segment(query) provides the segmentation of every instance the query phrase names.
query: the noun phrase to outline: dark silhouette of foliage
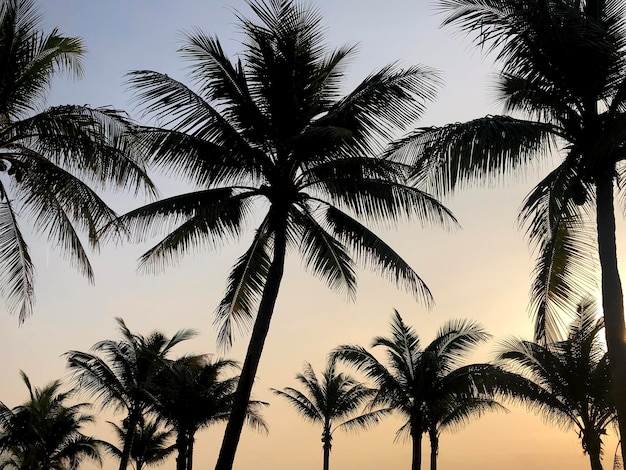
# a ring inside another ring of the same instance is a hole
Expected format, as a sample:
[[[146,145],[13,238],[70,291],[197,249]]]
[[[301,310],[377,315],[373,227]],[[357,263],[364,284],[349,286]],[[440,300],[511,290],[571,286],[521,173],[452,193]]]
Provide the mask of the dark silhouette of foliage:
[[[460,362],[477,346],[487,340],[491,336],[476,323],[468,320],[451,320],[443,325],[432,342],[422,350],[419,337],[414,329],[405,324],[397,310],[391,321],[391,337],[375,337],[371,346],[384,348],[388,364],[381,363],[372,353],[358,345],[341,345],[334,352],[336,357],[352,365],[376,383],[378,390],[370,405],[398,413],[406,419],[406,423],[398,430],[397,438],[408,432],[412,442],[412,470],[420,470],[422,457],[421,452],[422,434],[428,433],[431,443],[431,469],[435,470],[441,429],[466,424],[472,416],[481,416],[485,411],[505,409],[492,397],[502,384],[493,379],[502,373],[497,366],[489,364],[473,364],[460,366]]]
[[[475,36],[478,46],[494,53],[501,66],[497,89],[507,115],[488,116],[463,123],[421,129],[396,144],[390,153],[414,167],[414,178],[422,188],[439,195],[472,183],[501,178],[538,163],[553,154],[560,157],[558,165],[539,182],[524,201],[520,216],[531,244],[538,254],[531,294],[531,307],[536,315],[535,339],[553,342],[559,335],[562,313],[573,311],[581,298],[596,282],[598,270],[601,275],[602,304],[613,385],[621,435],[626,435],[626,333],[623,297],[616,252],[614,192],[622,193],[624,186],[626,75],[626,26],[623,0],[439,0],[440,9],[446,14],[444,25],[457,25],[462,31]]]
[[[72,378],[81,391],[96,398],[103,408],[111,407],[126,412],[126,439],[120,461],[120,470],[126,470],[137,426],[145,416],[146,412],[150,405],[150,397],[148,391],[167,355],[175,345],[194,336],[196,332],[186,329],[180,330],[170,339],[157,330],[146,336],[132,333],[121,318],[116,318],[123,339],[117,341],[111,340],[104,340],[97,343],[92,347],[93,353],[72,350],[66,353],[67,365],[72,373]]]
[[[29,401],[12,409],[0,401],[0,467],[5,469],[24,470],[76,470],[84,459],[89,459],[101,464],[100,450],[102,442],[84,435],[81,429],[84,425],[93,422],[93,416],[83,412],[90,405],[86,403],[67,405],[70,393],[61,391],[61,381],[54,381],[42,388],[33,388],[25,372],[20,373],[29,393]]]
[[[217,423],[228,421],[238,377],[222,378],[224,372],[237,366],[236,362],[225,359],[212,360],[208,355],[184,356],[183,358],[168,362],[158,373],[152,391],[154,411],[173,427],[176,433],[176,448],[178,453],[176,470],[192,470],[195,435],[197,431]],[[250,401],[246,416],[248,424],[258,430],[267,431],[267,426],[259,410],[268,403],[257,401]]]
[[[216,469],[231,470],[255,377],[281,283],[288,248],[301,255],[305,268],[351,299],[355,295],[357,261],[399,285],[429,305],[432,296],[421,278],[396,252],[365,225],[372,223],[395,224],[402,219],[415,219],[426,224],[455,225],[455,219],[435,198],[405,184],[407,166],[380,157],[385,142],[396,132],[407,128],[422,114],[426,102],[433,99],[440,82],[436,73],[423,65],[404,68],[392,63],[371,74],[345,96],[340,95],[345,66],[355,50],[351,45],[330,51],[325,45],[320,13],[310,5],[291,0],[249,1],[256,20],[237,15],[244,38],[242,54],[233,62],[226,56],[218,39],[197,30],[187,35],[180,53],[190,64],[190,76],[196,90],[162,73],[144,70],[131,73],[129,80],[146,115],[157,119],[163,126],[140,128],[139,135],[154,166],[192,185],[193,191],[158,201],[127,213],[120,218],[137,240],[167,231],[165,237],[141,257],[141,270],[158,270],[172,264],[194,249],[218,247],[222,242],[241,239],[252,216],[263,211],[248,250],[236,261],[228,279],[226,293],[217,310],[220,343],[229,346],[233,340],[233,328],[254,325]]]
[[[147,466],[155,466],[161,464],[174,452],[176,448],[175,444],[168,444],[174,435],[173,429],[164,429],[162,425],[159,421],[154,419],[148,420],[143,419],[138,424],[135,430],[131,445],[129,458],[133,461],[135,470],[142,470]],[[113,428],[118,439],[122,444],[122,449],[109,442],[103,444],[104,448],[108,453],[121,460],[123,453],[123,446],[127,439],[128,430],[114,423],[108,422]]]
[[[601,342],[600,333],[604,327],[603,321],[597,318],[597,307],[595,302],[588,300],[580,304],[572,321],[566,338],[554,343],[543,344],[517,339],[510,339],[501,345],[499,357],[511,371],[520,374],[539,388],[526,387],[526,393],[516,396],[531,409],[538,411],[547,420],[566,429],[574,429],[581,440],[583,449],[589,456],[592,470],[601,470],[602,440],[609,426],[617,418],[611,388],[608,360],[608,356]]]
[[[86,106],[66,105],[43,109],[44,101],[54,77],[65,72],[80,77],[84,46],[80,38],[62,36],[56,28],[48,33],[41,30],[41,18],[34,0],[1,0],[0,5],[0,134],[0,294],[6,302],[10,312],[17,313],[21,322],[32,313],[34,298],[34,267],[19,221],[24,217],[31,220],[34,232],[45,233],[51,246],[57,247],[80,273],[93,282],[93,270],[78,232],[82,231],[87,234],[92,245],[98,246],[97,232],[107,225],[117,226],[116,215],[89,185],[104,189],[119,187],[137,190],[142,187],[152,194],[153,188],[134,152],[132,137],[133,126],[122,113],[109,109],[94,109]]]
[[[323,469],[328,470],[334,430],[338,429],[355,430],[368,427],[378,422],[389,410],[376,410],[359,413],[359,409],[376,394],[376,390],[367,387],[346,373],[337,372],[335,356],[331,355],[322,374],[321,380],[318,379],[311,365],[305,362],[303,374],[296,375],[296,380],[301,383],[302,391],[288,386],[282,390],[272,389],[275,394],[284,398],[307,420],[322,425],[323,461]]]

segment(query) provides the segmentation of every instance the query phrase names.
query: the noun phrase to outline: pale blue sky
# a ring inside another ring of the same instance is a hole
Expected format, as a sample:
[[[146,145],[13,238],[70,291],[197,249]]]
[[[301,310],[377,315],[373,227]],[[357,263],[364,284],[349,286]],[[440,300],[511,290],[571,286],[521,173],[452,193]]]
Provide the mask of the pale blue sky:
[[[411,263],[432,289],[437,306],[430,313],[384,281],[363,272],[357,302],[348,305],[303,271],[296,256],[290,260],[253,395],[272,403],[266,414],[271,429],[268,437],[245,433],[235,467],[240,470],[318,469],[321,464],[319,430],[302,422],[294,412],[267,391],[292,384],[305,359],[321,370],[327,352],[340,343],[367,344],[375,335],[386,334],[391,312],[396,307],[428,343],[439,325],[449,318],[470,317],[478,319],[496,338],[511,334],[529,337],[532,327],[526,311],[532,261],[522,233],[515,228],[515,217],[523,196],[535,178],[531,174],[525,182],[494,190],[465,191],[447,201],[464,228],[453,234],[409,224],[385,233],[385,239]],[[145,333],[157,328],[171,334],[178,328],[196,327],[202,334],[177,352],[216,352],[211,316],[224,289],[228,269],[244,249],[244,245],[229,246],[216,253],[197,254],[184,259],[181,265],[157,277],[136,275],[134,261],[147,246],[106,246],[92,258],[96,269],[96,286],[91,287],[39,239],[30,242],[37,269],[35,314],[19,329],[15,318],[0,310],[0,374],[3,378],[0,399],[12,407],[26,398],[17,370],[24,369],[38,386],[65,374],[62,353],[70,349],[87,349],[98,340],[117,337],[113,317],[122,316],[132,330]],[[113,105],[138,118],[124,84],[124,74],[135,69],[153,69],[184,80],[184,63],[176,56],[181,31],[196,28],[218,35],[230,54],[240,50],[233,9],[250,12],[241,0],[41,0],[46,28],[57,26],[64,34],[83,37],[88,50],[83,81],[56,80],[49,104]],[[322,0],[315,3],[324,14],[329,46],[359,43],[359,53],[344,81],[349,89],[375,69],[397,60],[406,65],[421,63],[440,69],[447,84],[418,125],[442,124],[500,112],[490,89],[491,62],[451,29],[441,30],[431,3],[420,0],[359,1],[355,0]],[[573,432],[567,433],[544,426],[538,418],[518,410],[508,416],[488,416],[453,435],[442,436],[439,467],[490,470],[506,468],[586,469],[588,465]],[[408,468],[410,445],[392,443],[399,421],[392,421],[362,435],[336,435],[331,463],[335,468],[356,469]],[[223,430],[218,427],[198,436],[196,468],[212,467]],[[138,206],[143,201],[120,195],[106,197],[117,210]],[[227,356],[242,361],[247,338],[239,339]],[[178,185],[159,179],[164,193],[174,192]],[[606,455],[612,455],[614,440],[610,440]],[[115,468],[113,461],[107,461],[106,470]],[[486,350],[478,359],[488,358]]]

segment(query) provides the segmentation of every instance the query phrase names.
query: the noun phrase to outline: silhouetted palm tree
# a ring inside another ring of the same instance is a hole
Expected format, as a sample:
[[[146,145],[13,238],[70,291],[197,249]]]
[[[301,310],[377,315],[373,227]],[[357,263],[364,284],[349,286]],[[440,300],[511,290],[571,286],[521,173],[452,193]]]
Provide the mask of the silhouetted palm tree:
[[[154,410],[173,427],[176,433],[177,463],[176,470],[192,470],[194,441],[196,432],[213,424],[227,421],[231,412],[234,394],[238,377],[222,378],[225,370],[236,367],[235,361],[223,359],[213,361],[206,355],[184,357],[167,363],[160,371],[151,390],[154,397]],[[267,426],[260,413],[260,408],[268,404],[257,401],[250,401],[245,419],[255,429],[267,431]]]
[[[161,464],[166,459],[174,452],[176,448],[175,444],[168,444],[174,435],[173,429],[164,429],[157,419],[147,420],[143,419],[139,423],[135,430],[135,434],[133,438],[129,457],[134,463],[135,470],[142,470],[146,466],[152,466]],[[109,422],[113,428],[118,439],[122,444],[122,449],[109,442],[103,444],[104,449],[110,454],[121,460],[123,453],[123,446],[126,440],[128,430],[113,423]]]
[[[93,353],[72,351],[66,353],[68,367],[73,375],[73,379],[81,391],[95,397],[103,408],[110,407],[119,410],[124,410],[127,414],[125,426],[127,432],[122,455],[120,461],[120,470],[126,470],[136,429],[150,404],[147,391],[167,355],[175,345],[194,336],[196,332],[186,329],[180,330],[170,339],[160,332],[156,331],[147,336],[132,333],[121,318],[116,318],[123,339],[117,341],[105,340],[96,343],[92,348]]]
[[[18,219],[26,216],[32,220],[35,231],[46,234],[51,245],[58,247],[80,273],[93,280],[92,268],[77,230],[86,232],[92,244],[97,245],[96,235],[99,229],[115,220],[116,215],[87,184],[100,188],[123,187],[136,190],[141,185],[152,192],[152,187],[141,166],[132,154],[133,149],[127,133],[133,126],[119,113],[109,110],[70,105],[42,108],[53,77],[66,72],[80,77],[84,46],[79,38],[62,36],[56,28],[48,34],[41,30],[41,17],[33,0],[1,0],[0,5],[0,133],[0,293],[12,313],[18,313],[21,322],[31,314],[34,300],[33,288],[34,274],[32,262]]]
[[[491,337],[486,331],[476,323],[468,320],[452,320],[441,326],[434,340],[422,350],[419,338],[414,329],[406,325],[396,310],[391,323],[392,336],[388,337],[378,337],[373,340],[372,347],[382,346],[385,350],[388,365],[383,364],[371,353],[361,346],[351,345],[339,346],[334,352],[338,358],[354,366],[374,382],[379,389],[370,406],[380,406],[401,414],[408,421],[398,430],[397,437],[408,432],[412,441],[412,470],[419,470],[421,466],[421,446],[423,433],[428,433],[431,440],[431,468],[435,470],[440,428],[463,424],[471,415],[479,415],[486,411],[504,409],[491,397],[497,386],[492,384],[492,376],[500,373],[497,367],[489,364],[458,365],[471,350]]]
[[[281,283],[288,248],[301,254],[305,267],[351,298],[356,290],[355,261],[359,261],[407,289],[412,294],[430,304],[431,294],[414,270],[364,223],[394,223],[409,216],[425,223],[447,224],[456,223],[449,212],[430,196],[404,183],[406,166],[378,157],[388,137],[412,124],[423,112],[426,101],[433,99],[439,81],[432,69],[416,66],[403,69],[393,63],[373,73],[347,95],[340,96],[345,65],[355,50],[351,46],[329,51],[325,46],[320,13],[309,5],[292,0],[250,1],[258,21],[239,18],[244,35],[244,51],[234,63],[226,56],[218,39],[198,31],[187,35],[181,54],[191,63],[191,81],[197,85],[197,92],[166,74],[150,71],[136,71],[129,77],[140,105],[167,128],[145,128],[141,133],[153,164],[192,184],[194,191],[155,202],[120,217],[140,241],[167,226],[172,231],[141,257],[142,269],[158,269],[173,263],[192,249],[210,247],[245,236],[252,215],[260,219],[249,246],[230,272],[226,293],[218,308],[216,321],[220,324],[219,342],[230,345],[234,325],[245,326],[254,323],[231,417],[228,423],[217,466],[219,470],[232,468],[247,406]]]
[[[83,425],[93,422],[93,416],[82,411],[90,405],[86,403],[66,405],[70,392],[61,392],[61,381],[54,381],[42,388],[33,388],[25,372],[20,373],[29,393],[29,401],[12,409],[0,401],[0,452],[2,459],[1,467],[19,470],[75,470],[84,459],[90,459],[101,464],[100,449],[101,442],[80,432]]]
[[[302,386],[302,391],[288,386],[282,390],[272,389],[274,393],[285,398],[305,419],[322,425],[323,461],[323,469],[328,470],[330,453],[332,446],[333,432],[338,429],[353,430],[360,428],[365,428],[377,423],[381,417],[388,413],[387,409],[370,411],[359,414],[359,409],[376,394],[376,390],[367,387],[349,375],[336,371],[336,356],[331,355],[319,381],[310,363],[305,363],[304,372],[295,376]]]
[[[609,373],[608,358],[599,336],[604,326],[602,320],[597,318],[597,307],[595,302],[587,300],[579,305],[566,338],[560,341],[543,345],[519,339],[511,339],[502,344],[499,356],[512,371],[519,373],[538,386],[537,390],[528,389],[531,393],[517,397],[532,409],[536,410],[548,420],[565,428],[573,428],[578,434],[584,450],[589,456],[592,470],[601,470],[602,437],[616,417]]]
[[[520,217],[531,243],[538,253],[531,304],[536,314],[536,339],[554,341],[558,336],[560,314],[573,311],[582,296],[596,280],[598,270],[594,252],[599,255],[602,301],[613,384],[622,435],[626,435],[626,330],[624,320],[623,293],[617,264],[614,204],[614,191],[624,188],[626,134],[624,130],[626,95],[626,26],[623,0],[440,0],[441,9],[448,14],[443,23],[457,25],[464,31],[476,35],[479,46],[495,52],[502,67],[497,88],[508,115],[487,116],[467,122],[421,130],[400,143],[396,154],[409,163],[415,157],[415,177],[425,189],[439,195],[472,182],[502,177],[558,152],[560,163],[527,196]],[[592,246],[592,229],[597,237],[597,247]]]

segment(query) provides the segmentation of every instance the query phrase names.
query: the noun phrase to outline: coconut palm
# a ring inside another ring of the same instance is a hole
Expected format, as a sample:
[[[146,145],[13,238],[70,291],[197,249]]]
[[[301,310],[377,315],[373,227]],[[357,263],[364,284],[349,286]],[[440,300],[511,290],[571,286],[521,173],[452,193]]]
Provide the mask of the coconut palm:
[[[310,5],[291,0],[250,1],[256,20],[238,16],[245,39],[240,60],[232,62],[225,54],[218,39],[198,31],[188,34],[180,53],[191,63],[191,78],[196,90],[165,74],[152,71],[134,71],[129,78],[139,105],[165,127],[143,129],[140,134],[154,165],[188,182],[194,188],[191,192],[158,201],[125,214],[121,219],[139,241],[156,232],[169,231],[164,238],[142,256],[140,265],[143,270],[157,270],[178,261],[185,253],[242,237],[253,215],[259,220],[248,248],[235,264],[228,279],[226,293],[217,310],[216,322],[220,325],[219,343],[230,346],[234,326],[245,327],[254,323],[234,405],[216,468],[231,469],[250,396],[283,275],[288,248],[301,254],[305,268],[326,281],[330,287],[353,297],[356,288],[355,261],[363,262],[430,305],[431,293],[416,272],[388,245],[364,225],[371,222],[394,224],[407,216],[426,223],[455,224],[453,216],[432,197],[404,183],[406,166],[378,157],[387,138],[415,121],[422,113],[426,101],[433,99],[439,80],[431,69],[420,66],[401,68],[394,63],[374,72],[344,97],[340,93],[346,63],[354,53],[352,45],[329,51],[325,46],[320,13]]]
[[[530,304],[536,315],[536,340],[553,341],[559,337],[560,315],[574,310],[581,297],[596,282],[597,262],[591,254],[598,253],[603,308],[611,372],[622,436],[626,434],[626,352],[623,295],[617,264],[614,204],[614,191],[624,187],[626,76],[626,26],[623,0],[440,0],[441,9],[447,14],[443,24],[457,26],[476,37],[479,45],[494,53],[502,68],[499,75],[498,90],[506,113],[439,127],[423,129],[401,141],[392,151],[395,156],[415,165],[415,178],[423,188],[438,195],[474,182],[503,177],[551,155],[559,155],[559,163],[526,197],[520,217],[531,243],[538,253]]]
[[[142,470],[146,466],[155,466],[164,462],[175,450],[175,444],[168,444],[174,435],[173,429],[165,429],[157,419],[145,420],[140,421],[135,430],[130,451],[130,458],[133,461],[135,470]],[[107,442],[103,444],[104,449],[110,454],[121,460],[123,453],[123,446],[126,441],[127,429],[114,423],[109,422],[113,429],[118,441],[122,443],[122,448],[118,447],[111,443]]]
[[[90,405],[86,403],[67,405],[70,392],[61,392],[61,381],[54,381],[41,388],[33,387],[25,372],[20,373],[29,393],[29,401],[12,409],[0,401],[0,453],[3,457],[2,467],[20,470],[76,470],[84,459],[89,459],[101,464],[100,450],[101,442],[82,433],[81,427],[94,421],[93,416],[83,412]]]
[[[359,414],[359,410],[377,391],[367,387],[346,373],[338,372],[335,356],[331,355],[322,374],[321,380],[319,380],[310,364],[305,362],[303,373],[296,375],[296,380],[302,385],[302,390],[290,387],[280,390],[272,389],[273,393],[286,399],[306,420],[322,425],[323,460],[323,469],[328,470],[333,434],[336,429],[354,430],[375,424],[386,414],[388,410],[375,410]]]
[[[80,76],[84,46],[79,38],[63,36],[55,29],[48,33],[41,30],[41,19],[34,0],[0,0],[0,147],[0,293],[11,313],[17,313],[21,322],[32,313],[34,276],[33,263],[19,222],[23,216],[32,221],[35,232],[46,233],[50,246],[56,246],[77,270],[93,282],[93,270],[78,232],[85,231],[93,245],[97,245],[97,231],[107,225],[114,224],[115,214],[88,184],[101,189],[118,187],[137,188],[142,186],[152,192],[152,187],[141,166],[132,154],[134,148],[129,138],[133,125],[121,114],[112,110],[66,105],[44,109],[44,101],[53,78],[63,72]]]
[[[395,311],[391,324],[391,337],[376,337],[372,343],[372,347],[382,346],[385,350],[388,365],[381,363],[372,353],[358,345],[341,345],[333,351],[337,357],[360,370],[377,385],[378,391],[371,404],[398,413],[408,421],[398,430],[397,437],[409,433],[412,443],[412,470],[420,470],[422,457],[421,452],[422,435],[427,432],[431,440],[431,468],[436,469],[436,459],[439,446],[439,433],[442,428],[464,424],[472,416],[480,415],[487,410],[500,410],[504,408],[493,399],[493,394],[502,385],[494,384],[493,377],[501,375],[499,369],[491,364],[475,364],[460,366],[460,363],[471,350],[488,339],[490,335],[476,323],[468,320],[451,320],[440,328],[435,338],[426,348],[422,349],[419,338],[414,329],[404,323],[399,313]]]
[[[93,353],[72,350],[65,353],[68,368],[76,385],[85,393],[96,398],[103,408],[112,408],[125,411],[127,415],[125,419],[126,438],[120,460],[120,470],[126,470],[137,426],[141,421],[150,405],[149,388],[168,353],[179,343],[189,339],[195,335],[195,331],[186,329],[177,331],[172,338],[167,338],[162,332],[155,331],[145,337],[131,332],[121,318],[116,318],[122,338],[118,340],[104,340],[97,343],[92,347]]]
[[[519,396],[520,400],[532,409],[537,411],[549,421],[568,429],[574,429],[581,440],[583,449],[589,456],[592,470],[601,470],[602,440],[609,426],[615,419],[616,415],[609,372],[608,358],[599,336],[604,326],[602,319],[597,318],[597,307],[594,301],[588,300],[580,304],[570,325],[567,337],[555,343],[543,344],[517,339],[510,339],[502,344],[499,358],[514,372],[520,374],[541,388],[532,393]]]
[[[235,368],[237,364],[233,361],[225,359],[212,360],[208,355],[184,356],[174,361],[168,361],[167,365],[160,370],[152,388],[154,399],[154,410],[167,422],[172,426],[176,434],[176,448],[178,453],[176,470],[192,470],[194,441],[196,432],[214,424],[228,421],[238,377],[222,378],[223,374],[229,369]],[[250,401],[246,415],[247,421],[254,429],[267,431],[267,426],[260,413],[260,408],[268,404],[260,401]]]

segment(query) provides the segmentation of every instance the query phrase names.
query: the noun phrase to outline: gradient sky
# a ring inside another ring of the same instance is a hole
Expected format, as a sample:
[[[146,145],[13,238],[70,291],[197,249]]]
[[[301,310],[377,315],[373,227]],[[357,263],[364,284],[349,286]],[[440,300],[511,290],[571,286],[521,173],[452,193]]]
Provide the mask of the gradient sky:
[[[473,358],[486,361],[497,339],[513,334],[530,339],[532,328],[527,309],[533,259],[521,232],[516,226],[516,215],[525,194],[538,176],[529,172],[522,181],[508,181],[502,188],[467,190],[445,201],[464,227],[454,233],[422,227],[417,223],[382,232],[384,238],[418,271],[434,293],[436,306],[429,312],[388,282],[361,271],[357,302],[348,303],[303,271],[297,256],[290,257],[253,395],[272,404],[265,414],[271,431],[267,437],[245,429],[235,464],[236,470],[307,470],[321,467],[320,429],[307,423],[268,390],[296,384],[293,378],[307,360],[320,372],[328,352],[340,343],[368,344],[375,335],[386,335],[393,308],[398,309],[407,323],[415,327],[426,345],[442,323],[451,318],[475,318],[493,334],[494,341]],[[200,333],[196,339],[178,347],[174,354],[216,352],[213,312],[223,292],[228,269],[245,248],[245,244],[229,246],[217,252],[193,254],[160,276],[137,276],[135,260],[149,245],[106,246],[92,257],[96,273],[96,286],[90,286],[40,237],[29,237],[37,274],[35,315],[19,328],[17,318],[0,309],[0,400],[12,407],[26,400],[26,391],[18,375],[22,368],[37,387],[66,374],[63,353],[70,349],[87,350],[98,340],[118,338],[114,316],[123,317],[131,330],[145,335],[156,328],[170,335],[180,328],[196,328]],[[197,28],[218,35],[230,55],[240,50],[234,10],[250,13],[242,0],[41,0],[47,30],[56,25],[64,34],[83,37],[88,50],[82,81],[55,80],[48,104],[109,105],[126,110],[139,119],[123,81],[125,72],[150,68],[184,80],[184,64],[177,56],[181,31]],[[440,18],[430,2],[419,0],[390,0],[383,2],[355,0],[320,0],[315,3],[324,15],[329,46],[358,43],[359,54],[348,70],[345,83],[348,90],[374,70],[396,60],[406,65],[422,63],[442,71],[446,85],[418,125],[442,124],[501,112],[492,92],[492,62],[453,29],[439,29]],[[440,469],[585,469],[589,467],[575,433],[551,427],[523,409],[512,407],[509,414],[485,416],[454,433],[443,433],[440,446]],[[393,418],[373,430],[356,435],[336,433],[330,466],[344,470],[357,469],[410,468],[410,445],[392,442],[401,421]],[[195,468],[213,468],[224,428],[218,426],[196,436]],[[116,210],[125,211],[146,201],[115,194],[106,198]],[[227,357],[242,361],[248,337],[239,337]],[[158,177],[162,194],[174,194],[181,186]],[[607,439],[605,467],[610,469],[616,441],[612,436]],[[104,425],[91,430],[97,437],[109,437]],[[107,459],[105,470],[117,468],[115,462]]]

